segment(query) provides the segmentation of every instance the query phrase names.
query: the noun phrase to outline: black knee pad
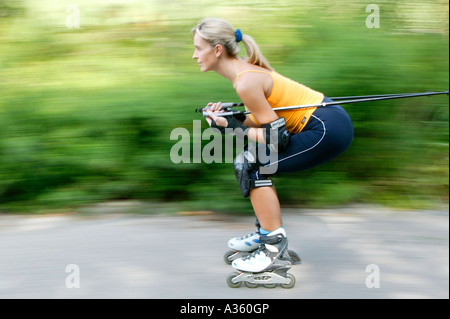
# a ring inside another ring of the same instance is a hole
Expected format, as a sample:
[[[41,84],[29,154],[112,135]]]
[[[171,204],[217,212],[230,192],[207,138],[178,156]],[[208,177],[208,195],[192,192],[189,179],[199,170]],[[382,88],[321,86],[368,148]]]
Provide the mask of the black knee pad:
[[[243,152],[240,153],[234,160],[233,164],[235,175],[240,186],[243,197],[247,198],[251,189],[259,187],[269,187],[273,185],[272,180],[258,173],[260,165],[261,165],[257,159],[257,151],[256,147],[252,144],[247,144]]]

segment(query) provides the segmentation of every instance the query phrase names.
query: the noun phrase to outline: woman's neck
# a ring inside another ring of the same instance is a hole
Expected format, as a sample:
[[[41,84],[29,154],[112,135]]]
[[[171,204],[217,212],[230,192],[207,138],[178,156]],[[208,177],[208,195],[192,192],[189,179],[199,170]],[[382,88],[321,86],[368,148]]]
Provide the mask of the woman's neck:
[[[218,65],[216,69],[214,69],[215,72],[231,81],[234,84],[237,75],[248,67],[248,63],[244,61],[237,58],[234,58],[230,59],[225,59],[219,64]]]

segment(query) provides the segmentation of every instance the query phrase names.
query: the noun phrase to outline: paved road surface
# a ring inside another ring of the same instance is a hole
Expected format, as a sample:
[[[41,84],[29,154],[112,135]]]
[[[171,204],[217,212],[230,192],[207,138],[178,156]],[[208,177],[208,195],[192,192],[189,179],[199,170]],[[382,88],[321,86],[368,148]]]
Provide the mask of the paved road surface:
[[[215,214],[189,216],[106,214],[94,215],[58,215],[31,217],[0,215],[0,298],[270,298],[449,298],[449,211],[403,212],[355,207],[335,210],[285,210],[284,221],[291,247],[300,254],[303,263],[292,268],[290,272],[296,276],[297,284],[293,289],[240,288],[230,289],[224,279],[232,269],[222,261],[228,238],[253,231],[253,217]],[[367,288],[377,283],[379,287]]]

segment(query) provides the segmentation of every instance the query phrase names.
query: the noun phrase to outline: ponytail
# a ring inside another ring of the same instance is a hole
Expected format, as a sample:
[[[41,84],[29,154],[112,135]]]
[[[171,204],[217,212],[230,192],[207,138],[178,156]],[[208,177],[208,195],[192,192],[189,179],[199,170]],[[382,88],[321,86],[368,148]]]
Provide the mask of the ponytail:
[[[244,34],[243,33],[242,40],[242,41],[246,49],[247,54],[248,58],[248,62],[251,64],[260,66],[269,70],[273,70],[272,69],[268,61],[264,56],[260,50],[259,47],[255,41],[250,35]]]
[[[215,18],[206,18],[198,23],[191,31],[192,34],[197,34],[213,46],[220,44],[223,46],[230,57],[237,57],[240,51],[240,48],[238,42],[242,42],[244,44],[248,57],[247,62],[267,69],[272,70],[268,61],[263,55],[254,39],[249,35],[240,33],[242,32],[238,29],[235,30],[226,20]]]

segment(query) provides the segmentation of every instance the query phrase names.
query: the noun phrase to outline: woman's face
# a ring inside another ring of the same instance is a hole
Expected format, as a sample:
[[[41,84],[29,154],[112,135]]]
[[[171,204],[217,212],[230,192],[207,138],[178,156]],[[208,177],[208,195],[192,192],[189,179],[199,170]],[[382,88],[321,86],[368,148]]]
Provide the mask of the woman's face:
[[[194,42],[195,50],[193,55],[193,59],[197,60],[198,65],[199,65],[202,72],[205,72],[213,69],[218,60],[214,49],[207,41],[202,38],[196,33],[194,37]]]

